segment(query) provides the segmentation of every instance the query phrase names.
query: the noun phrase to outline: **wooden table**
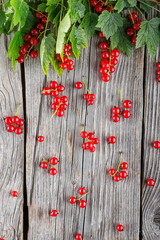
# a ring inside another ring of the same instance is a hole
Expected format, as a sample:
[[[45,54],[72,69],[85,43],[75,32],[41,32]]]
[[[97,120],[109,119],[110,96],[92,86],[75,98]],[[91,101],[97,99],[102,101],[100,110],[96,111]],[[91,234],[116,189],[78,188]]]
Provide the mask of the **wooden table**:
[[[149,57],[145,48],[138,49],[133,52],[130,58],[121,53],[118,64],[110,82],[106,83],[102,82],[99,72],[99,66],[101,51],[97,48],[99,40],[96,36],[90,41],[88,49],[82,51],[80,59],[75,61],[75,70],[71,72],[64,71],[62,78],[58,77],[52,67],[47,78],[41,68],[39,59],[29,59],[22,67],[18,65],[16,71],[12,70],[11,63],[6,56],[8,47],[11,37],[2,36],[0,38],[0,112],[1,119],[0,130],[0,236],[8,240],[63,240],[70,240],[75,239],[75,233],[82,233],[84,240],[160,240],[160,183],[160,166],[159,162],[160,152],[152,147],[152,142],[160,139],[159,133],[160,127],[160,85],[155,79],[155,62],[159,60],[159,49],[154,62]],[[41,94],[43,87],[48,86],[52,79],[64,84],[66,88],[64,94],[69,97],[69,106],[62,118],[55,117],[50,119],[53,112],[51,108],[52,98]],[[120,89],[124,98],[133,101],[132,114],[131,119],[121,119],[119,123],[112,123],[111,118],[111,107],[120,105]],[[26,120],[23,134],[19,136],[7,132],[4,120],[5,116],[14,116],[19,103],[22,103],[18,115]],[[81,149],[82,140],[80,136],[81,124],[85,124],[85,130],[89,132],[94,130],[96,135],[101,140],[94,154]],[[110,168],[116,168],[119,162],[119,151],[123,151],[123,161],[127,161],[129,165],[128,179],[115,183],[110,175],[105,172]],[[87,207],[82,209],[77,205],[71,205],[68,201],[69,197],[78,195],[78,189],[84,185],[89,192],[87,196]],[[60,160],[57,167],[58,173],[55,177],[39,167],[43,157],[50,158],[54,156]],[[94,106],[88,106],[82,95],[86,93],[85,88],[78,90],[74,87],[75,81],[81,81],[84,74],[87,86],[96,97]],[[113,135],[117,137],[117,142],[113,145],[107,144],[106,138]],[[153,188],[146,185],[146,178],[154,178],[156,183]],[[115,228],[117,224],[124,224],[125,232],[118,233]],[[49,211],[53,209],[58,209],[59,215],[55,218],[50,217]],[[40,144],[36,139],[38,135],[43,135],[46,140]],[[17,190],[19,194],[18,198],[14,198],[9,194],[13,190]]]

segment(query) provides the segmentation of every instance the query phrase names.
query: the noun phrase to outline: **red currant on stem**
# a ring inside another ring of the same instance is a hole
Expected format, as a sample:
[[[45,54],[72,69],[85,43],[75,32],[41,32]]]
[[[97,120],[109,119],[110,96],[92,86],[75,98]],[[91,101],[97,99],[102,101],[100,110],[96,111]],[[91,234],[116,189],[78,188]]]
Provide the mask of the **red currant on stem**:
[[[109,173],[110,175],[114,175],[116,171],[114,170],[116,169],[109,169]]]
[[[24,57],[23,56],[19,56],[17,60],[19,63],[23,63],[24,61]]]
[[[104,36],[102,31],[99,32],[99,37],[103,39],[104,38],[106,37]]]
[[[12,125],[8,125],[7,127],[7,131],[12,132],[16,131],[15,130],[15,127]]]
[[[128,163],[124,162],[121,163],[121,168],[124,169],[128,169]]]
[[[50,213],[51,218],[52,217],[56,217],[58,215],[58,211],[56,210],[52,210]]]
[[[119,107],[115,107],[112,109],[112,113],[116,115],[119,115],[121,113],[121,109]]]
[[[82,235],[80,234],[76,234],[76,240],[82,240]]]
[[[38,53],[35,51],[31,51],[30,54],[31,58],[37,58],[38,57]]]
[[[86,190],[83,186],[81,189],[80,187],[78,191],[80,195],[84,195],[86,192]]]
[[[118,229],[116,230],[120,232],[124,231],[124,226],[122,225],[117,225],[116,229]]]
[[[10,125],[12,124],[12,118],[10,117],[6,117],[4,121],[5,121],[5,124]]]
[[[15,130],[15,134],[20,135],[22,132],[22,128],[20,127],[16,127]]]
[[[81,200],[79,201],[79,205],[81,208],[85,208],[87,206],[87,202],[85,200]]]
[[[49,171],[50,175],[56,175],[57,174],[57,170],[55,168],[51,168]]]
[[[18,197],[18,192],[16,191],[12,191],[11,193],[12,197]]]
[[[58,163],[58,159],[55,157],[54,157],[50,159],[50,163],[53,165],[56,165]]]
[[[112,121],[115,122],[119,122],[120,121],[120,117],[118,115],[114,115],[112,118]]]
[[[82,138],[87,138],[88,134],[86,131],[82,131],[80,135]]]
[[[125,100],[123,103],[123,107],[126,108],[131,108],[132,104],[133,103],[129,100]]]
[[[114,178],[114,179],[115,182],[119,182],[120,180],[120,176],[119,175],[115,175]]]
[[[120,171],[119,176],[122,178],[126,178],[127,176],[127,172],[125,171]]]
[[[160,62],[158,62],[157,64],[156,62],[156,67],[159,68],[160,68]]]
[[[150,186],[154,186],[155,185],[155,181],[153,179],[149,178],[147,181],[147,185]]]
[[[70,197],[69,201],[71,204],[75,204],[77,200],[75,197]]]
[[[153,142],[153,146],[155,149],[159,149],[160,147],[160,142],[159,141],[155,141]]]
[[[83,83],[79,82],[77,82],[76,81],[75,86],[77,89],[81,89],[83,87]]]
[[[136,44],[137,36],[133,36],[135,37],[132,37],[132,43],[135,44]]]
[[[42,94],[46,95],[50,95],[51,93],[51,89],[48,87],[46,87],[42,90]]]
[[[126,110],[124,110],[122,114],[124,118],[130,118],[131,116],[131,115],[130,111]]]
[[[131,14],[130,12],[129,19],[131,21],[136,21],[138,18],[138,14],[136,12],[132,12]]]
[[[44,137],[42,136],[38,136],[37,140],[40,142],[43,142],[44,141]]]
[[[48,163],[44,161],[42,162],[41,162],[40,166],[43,170],[44,169],[48,168]]]
[[[108,138],[108,143],[112,144],[116,143],[116,137],[114,136],[112,136]]]

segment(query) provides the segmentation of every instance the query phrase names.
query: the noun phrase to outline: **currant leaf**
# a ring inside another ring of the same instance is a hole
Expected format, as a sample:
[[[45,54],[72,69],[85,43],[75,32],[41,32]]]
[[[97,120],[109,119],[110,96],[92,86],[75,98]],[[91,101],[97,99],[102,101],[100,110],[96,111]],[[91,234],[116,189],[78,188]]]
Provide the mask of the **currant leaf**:
[[[118,11],[119,14],[124,8],[130,7],[130,5],[127,0],[118,0],[114,8],[114,9]]]
[[[60,55],[63,51],[64,43],[64,39],[66,34],[71,26],[71,21],[69,15],[69,13],[67,13],[61,22],[58,29],[58,33],[56,47],[56,53],[60,53]]]
[[[32,27],[33,28],[36,24],[37,22],[38,24],[38,19],[36,19],[30,11],[29,11],[25,24],[21,30],[20,30],[23,37],[26,33],[29,33]]]
[[[44,37],[41,42],[40,51],[40,55],[41,63],[43,70],[46,75],[48,75],[48,72],[49,64],[55,56],[55,49],[54,47],[56,42],[55,39],[55,35],[53,34],[49,34],[49,35]]]
[[[38,11],[44,12],[46,8],[46,3],[42,3],[38,5]]]
[[[59,76],[61,76],[64,70],[61,68],[60,67],[60,63],[56,58],[55,56],[54,60],[53,58],[51,62],[56,72]]]
[[[47,5],[56,5],[60,2],[62,1],[60,0],[48,0],[47,3]]]
[[[13,38],[9,46],[9,49],[7,55],[9,58],[10,59],[12,60],[12,65],[14,70],[16,69],[17,59],[19,55],[19,50],[22,45],[23,45],[24,41],[22,35],[20,31],[17,31],[13,37]]]
[[[128,2],[130,5],[130,7],[135,7],[137,4],[137,0],[128,0]]]
[[[109,13],[106,9],[99,17],[97,27],[100,28],[107,40],[108,39],[117,31],[118,27],[122,27],[123,23],[123,19],[120,14],[116,13]]]
[[[85,34],[88,40],[90,38],[94,35],[95,31],[95,28],[98,22],[98,15],[94,13],[87,13],[84,18],[81,25],[83,28],[85,32]]]
[[[150,14],[151,12],[151,8],[153,7],[157,8],[157,4],[154,2],[148,1],[144,1],[146,2],[141,1],[140,4],[140,8],[144,10],[147,14]]]
[[[81,0],[68,0],[69,7],[70,9],[69,13],[70,17],[72,23],[76,23],[78,21],[80,23],[82,18],[84,17],[85,11],[85,6],[83,5]]]
[[[160,41],[160,33],[159,29],[160,25],[160,18],[153,18],[149,21],[144,21],[141,23],[141,27],[138,33],[137,38],[136,44],[136,48],[138,48],[146,44],[147,46],[148,51],[152,58],[153,59],[154,59],[157,49],[158,46]]]
[[[13,7],[15,11],[14,16],[14,25],[20,24],[20,25],[22,28],[25,24],[29,11],[29,7],[27,3],[23,1],[19,0],[11,0],[11,2],[10,2]]]
[[[48,19],[49,21],[53,21],[53,18],[54,20],[57,15],[59,16],[59,18],[59,19],[58,19],[57,18],[56,25],[58,24],[58,21],[60,19],[60,14],[61,7],[58,5],[51,5],[46,8],[46,12],[48,12]]]
[[[6,20],[6,17],[5,12],[0,9],[0,28],[3,27],[4,24]]]
[[[81,49],[81,47],[87,48],[88,46],[87,39],[85,33],[85,32],[80,25],[78,28],[73,25],[70,35],[70,39],[72,46],[72,50],[76,58],[78,59],[80,55]]]

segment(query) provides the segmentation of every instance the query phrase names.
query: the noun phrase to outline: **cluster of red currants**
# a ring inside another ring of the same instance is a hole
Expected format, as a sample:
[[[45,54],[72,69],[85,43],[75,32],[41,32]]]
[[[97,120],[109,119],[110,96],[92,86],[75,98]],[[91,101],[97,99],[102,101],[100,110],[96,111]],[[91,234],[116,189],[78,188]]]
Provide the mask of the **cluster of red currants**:
[[[18,116],[11,117],[7,116],[9,117],[6,117],[4,121],[5,121],[5,123],[7,126],[7,131],[10,132],[15,132],[15,134],[20,135],[22,132],[22,128],[20,127],[24,125],[24,120],[19,118]]]
[[[69,57],[71,56],[71,52],[72,46],[71,44],[65,44],[64,47],[63,54],[64,52],[63,58],[64,59],[62,59],[60,54],[57,54],[56,56],[57,60],[61,62],[60,64],[60,68],[62,69],[66,69],[70,71],[74,69],[73,59],[72,61]]]
[[[115,72],[115,65],[119,64],[118,63],[117,57],[121,54],[120,53],[118,49],[115,49],[111,50],[109,46],[108,48],[108,43],[104,41],[99,44],[99,48],[104,51],[102,53],[101,67],[99,71],[102,75],[102,79],[104,82],[108,82],[110,79],[110,74]],[[101,38],[105,38],[105,37],[102,32],[99,32],[99,37]]]
[[[107,10],[109,12],[114,12],[115,11],[111,4],[110,5],[110,1],[106,6],[104,5],[106,2],[106,0],[90,0],[90,6],[94,7],[96,12],[100,13],[100,14],[105,10]]]
[[[89,93],[83,95],[83,97],[84,100],[87,100],[89,105],[93,105],[94,103],[95,95],[90,93],[88,94]]]
[[[155,141],[153,142],[153,146],[155,149],[159,149],[160,147],[160,142],[159,141]]]
[[[68,100],[67,96],[58,97],[60,96],[57,95],[65,90],[65,87],[62,85],[58,85],[58,84],[56,81],[52,81],[50,84],[50,89],[49,87],[45,87],[42,91],[42,94],[47,95],[47,96],[50,95],[54,97],[54,101],[52,105],[51,104],[52,109],[56,112],[52,115],[56,114],[58,117],[62,117],[64,114],[64,110],[66,110],[68,106],[66,103]]]
[[[95,149],[95,145],[99,144],[99,139],[97,138],[95,138],[95,134],[93,132],[87,133],[86,131],[82,131],[80,135],[83,139],[87,139],[89,141],[82,144],[83,151],[84,150],[89,150],[91,152],[95,152],[96,148]]]
[[[84,200],[81,199],[87,195],[89,193],[85,191],[87,190],[83,187],[81,188],[79,188],[78,192],[81,196],[81,197],[77,199],[74,197],[73,196],[69,198],[69,203],[71,204],[75,204],[78,200],[79,202],[80,209],[81,208],[85,208],[87,206],[87,202]]]
[[[121,115],[125,118],[130,118],[131,116],[131,112],[128,110],[121,111],[123,110],[118,107],[114,107],[112,110],[113,115],[112,120],[114,122],[119,122],[120,120],[120,115]],[[131,108],[132,104],[133,103],[129,100],[125,100],[123,103],[123,107],[129,109],[127,108]]]
[[[127,169],[128,169],[128,164],[126,162],[122,162],[120,165],[120,166],[117,171],[115,169],[111,169],[110,168],[109,173],[113,178],[115,182],[118,182],[122,179],[124,179],[128,176],[126,171],[123,171]],[[121,170],[122,168],[123,170]]]
[[[40,13],[42,12],[36,12],[35,15],[35,17],[41,21],[36,26],[36,28],[31,29],[30,33],[25,34],[24,39],[25,42],[23,46],[22,45],[19,52],[20,56],[18,58],[18,62],[21,63],[23,63],[25,59],[25,55],[26,55],[26,59],[29,54],[31,58],[37,58],[38,56],[38,55],[37,51],[33,50],[34,46],[36,46],[39,42],[39,38],[42,31],[44,31],[45,27],[45,25],[43,25],[47,23],[47,14],[46,12]],[[37,8],[38,10],[38,5]]]
[[[44,157],[43,160],[40,164],[40,167],[43,169],[48,169],[46,168],[50,167],[49,172],[50,175],[56,175],[57,173],[57,169],[56,171],[55,165],[57,165],[58,161],[59,160],[55,157],[51,158],[48,162]]]
[[[133,27],[131,27],[126,30],[126,34],[129,36],[132,36],[132,43],[135,44],[136,44],[137,34],[137,33],[140,29],[140,28],[142,21],[140,20],[138,20],[138,14],[135,12],[131,13],[129,16],[129,20],[133,23]]]
[[[160,63],[159,61],[156,65],[156,67],[159,69],[156,71],[156,75],[159,77],[157,77],[157,81],[160,82]]]

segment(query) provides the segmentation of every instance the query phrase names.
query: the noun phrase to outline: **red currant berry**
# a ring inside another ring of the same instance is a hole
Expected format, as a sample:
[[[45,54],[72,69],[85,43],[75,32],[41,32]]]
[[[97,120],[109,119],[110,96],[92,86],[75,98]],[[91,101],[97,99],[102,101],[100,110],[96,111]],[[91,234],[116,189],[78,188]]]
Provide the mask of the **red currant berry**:
[[[84,94],[83,97],[84,100],[88,100],[89,98],[89,94]]]
[[[84,188],[79,188],[78,192],[79,192],[80,195],[84,195],[86,193],[86,189],[83,187]]]
[[[61,98],[59,97],[55,97],[54,99],[54,103],[59,104],[61,102]]]
[[[38,57],[38,53],[35,51],[31,51],[30,54],[31,58],[37,58]]]
[[[111,52],[111,56],[117,58],[120,54],[119,50],[117,49],[113,49]]]
[[[111,65],[117,65],[118,64],[118,60],[116,58],[112,58],[111,61]]]
[[[13,197],[18,197],[18,192],[16,191],[12,191],[11,194]]]
[[[101,3],[98,3],[95,7],[95,11],[99,13],[102,13],[103,8]]]
[[[124,179],[125,178],[127,177],[127,172],[125,171],[120,171],[119,176],[120,174],[120,177]]]
[[[44,137],[42,136],[38,136],[37,140],[40,142],[43,142],[44,141]]]
[[[31,44],[29,42],[25,42],[24,45],[27,49],[27,50],[31,48]]]
[[[114,170],[116,169],[110,169],[109,172],[110,175],[114,175],[116,171]]]
[[[108,51],[103,51],[101,55],[102,55],[102,58],[109,58],[110,55]]]
[[[92,149],[94,145],[93,144],[92,142],[88,142],[88,148],[91,149]]]
[[[125,100],[123,103],[123,107],[126,108],[131,108],[132,104],[133,103],[129,100]]]
[[[153,146],[155,149],[159,149],[160,147],[160,142],[159,141],[155,141],[153,142]]]
[[[68,50],[68,48],[66,44],[64,46],[64,52],[65,54]]]
[[[24,124],[24,120],[23,119],[19,119],[19,121],[17,123],[18,126],[23,126]]]
[[[102,59],[101,62],[102,68],[104,68],[108,69],[110,65],[109,66],[109,62],[108,59]]]
[[[140,27],[142,22],[141,20],[138,20],[136,24],[135,22],[133,25],[134,30],[138,31],[139,29],[140,31]]]
[[[158,71],[156,72],[159,77],[160,74],[160,70],[156,70]]]
[[[82,138],[86,138],[88,135],[89,134],[85,131],[82,131],[80,135]]]
[[[119,115],[121,113],[121,109],[119,107],[115,107],[112,109],[112,113],[116,115]]]
[[[111,65],[110,64],[110,69],[109,67],[110,73],[111,73],[115,72],[115,67]]]
[[[56,165],[58,163],[58,159],[55,157],[54,157],[50,159],[50,163],[53,165]]]
[[[157,79],[158,82],[160,82],[160,75]]]
[[[47,18],[46,17],[42,17],[41,22],[45,24],[47,23]]]
[[[104,67],[100,68],[99,72],[102,74],[107,74],[108,73],[108,69],[106,68],[102,68]]]
[[[58,61],[62,61],[61,55],[59,54],[57,54],[56,57]]]
[[[133,28],[129,28],[126,30],[126,34],[129,36],[135,35],[134,34],[134,29]]]
[[[62,96],[61,98],[61,102],[66,103],[68,101],[68,97],[66,96]]]
[[[122,114],[124,118],[130,118],[131,116],[131,115],[130,111],[126,110],[124,110]]]
[[[61,70],[62,69],[66,69],[67,68],[67,64],[65,62],[61,62],[60,65]]]
[[[67,47],[69,51],[72,49],[72,45],[71,44],[67,44]]]
[[[87,206],[87,202],[85,200],[81,200],[79,201],[79,205],[81,208],[85,208]]]
[[[95,7],[98,3],[98,1],[96,0],[90,0],[90,6]]]
[[[49,87],[45,87],[42,91],[44,95],[50,95],[51,93],[51,91]]]
[[[4,121],[5,121],[5,124],[10,125],[12,122],[12,118],[10,117],[6,117]]]
[[[12,123],[17,124],[19,121],[19,117],[18,116],[14,116],[13,118],[12,116]]]
[[[121,181],[120,180],[120,177],[117,175],[114,176],[114,181],[117,182]]]
[[[77,89],[81,89],[83,87],[83,83],[79,82],[77,82],[76,81],[75,86]]]
[[[147,185],[150,186],[154,186],[155,185],[155,181],[153,179],[149,178],[147,181]]]
[[[107,49],[108,45],[106,42],[102,42],[99,44],[99,48],[103,50]]]
[[[59,85],[57,88],[57,91],[62,92],[66,89],[65,88],[63,85]]]
[[[95,138],[95,134],[92,132],[90,132],[90,134],[89,132],[87,136],[89,140],[93,140]]]
[[[57,170],[55,168],[51,168],[49,171],[50,175],[56,175],[57,174]]]
[[[68,106],[66,106],[68,105],[64,103],[60,105],[60,108],[64,110],[66,110]]]
[[[67,65],[67,70],[71,71],[72,70],[74,69],[74,65]]]
[[[25,34],[24,38],[25,42],[30,42],[31,36],[31,34]]]
[[[116,231],[122,232],[124,229],[123,225],[117,225],[116,229],[118,230]]]
[[[135,37],[132,37],[132,43],[135,44],[136,44],[137,36],[133,36]]]
[[[110,75],[106,74],[105,73],[102,77],[102,81],[106,82],[110,81]]]
[[[22,128],[21,127],[17,127],[16,129],[15,127],[15,134],[20,135],[22,132]]]
[[[30,42],[32,46],[36,46],[38,44],[39,40],[34,37],[32,37],[30,41]]]
[[[17,60],[18,60],[19,63],[23,63],[24,61],[24,57],[23,56],[19,56]]]
[[[50,87],[53,89],[57,89],[58,85],[59,84],[55,81],[53,81],[50,83]]]
[[[93,99],[89,99],[88,102],[89,105],[93,105],[94,104],[94,100]]]
[[[56,210],[52,210],[50,213],[51,218],[52,217],[56,217],[58,215],[58,211]]]
[[[39,33],[39,30],[36,28],[32,29],[31,30],[31,35],[35,37],[38,37]],[[30,37],[30,39],[31,39],[31,38]]]
[[[62,109],[58,109],[56,113],[56,114],[58,117],[62,117],[64,114],[64,110]]]
[[[88,144],[87,143],[83,143],[82,146],[83,150],[87,150],[88,148]]]
[[[46,162],[41,162],[40,166],[43,170],[44,169],[48,168],[48,163]]]
[[[73,60],[69,59],[67,59],[67,62],[69,65],[73,65]]]
[[[22,46],[20,49],[19,53],[22,55],[25,55],[27,52],[27,47],[26,46]]]
[[[75,204],[77,200],[75,197],[71,197],[70,196],[69,201],[71,204]]]
[[[89,94],[89,99],[95,99],[95,95],[93,94]]]
[[[69,51],[66,52],[66,54],[69,57],[71,56],[71,52]],[[72,65],[73,64],[73,61],[72,60],[70,61],[70,59],[68,60],[69,65]],[[72,61],[72,64],[71,64]],[[69,63],[70,62],[70,63]]]
[[[114,115],[112,118],[112,121],[115,122],[119,122],[120,121],[120,117],[118,115]]]
[[[94,145],[93,147],[88,150],[91,152],[95,152],[96,149]]]
[[[97,138],[93,138],[92,140],[93,144],[99,144],[99,139]]]
[[[43,31],[45,28],[44,24],[40,23],[39,22],[36,26],[36,27],[39,31]]]
[[[114,136],[112,136],[108,138],[108,142],[111,144],[112,144],[116,143],[116,137]]]
[[[51,107],[53,110],[57,110],[59,106],[59,104],[53,103],[51,106]]]
[[[76,236],[76,240],[82,240],[82,235],[81,234],[77,234]]]
[[[159,61],[156,65],[157,68],[160,68],[160,63]]]
[[[133,14],[132,12],[130,16],[129,14],[129,20],[132,21],[132,18],[135,22],[138,18],[138,14],[135,12],[133,12]]]
[[[103,39],[104,38],[106,37],[104,36],[102,31],[99,32],[99,37]]]
[[[15,130],[15,127],[12,125],[8,125],[7,127],[7,131],[12,132],[16,131]]]
[[[42,13],[38,12],[36,12],[35,15],[37,19],[41,19],[42,17]]]
[[[124,169],[128,169],[128,163],[124,162],[121,163],[121,168]]]

